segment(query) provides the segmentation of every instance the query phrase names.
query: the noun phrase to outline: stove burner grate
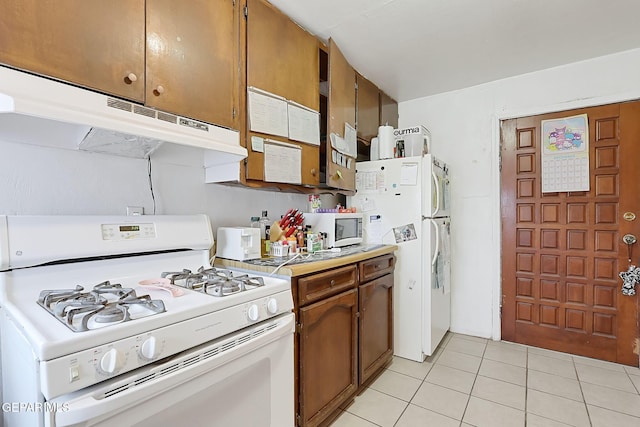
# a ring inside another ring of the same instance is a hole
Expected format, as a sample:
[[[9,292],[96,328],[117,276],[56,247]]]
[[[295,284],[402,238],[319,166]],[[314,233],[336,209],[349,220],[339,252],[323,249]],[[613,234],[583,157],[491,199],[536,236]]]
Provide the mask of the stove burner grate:
[[[262,277],[251,277],[247,275],[234,276],[232,271],[213,267],[209,268],[200,267],[195,273],[186,269],[179,272],[166,272],[162,273],[161,277],[169,279],[171,284],[198,291],[217,297],[222,297],[264,286],[264,281]]]
[[[94,286],[88,293],[82,286],[77,286],[73,289],[55,290],[45,290],[40,293],[37,303],[75,332],[86,331],[164,312],[166,308],[161,300],[152,300],[149,295],[137,296],[133,288],[124,288],[119,284],[114,284],[106,281]]]

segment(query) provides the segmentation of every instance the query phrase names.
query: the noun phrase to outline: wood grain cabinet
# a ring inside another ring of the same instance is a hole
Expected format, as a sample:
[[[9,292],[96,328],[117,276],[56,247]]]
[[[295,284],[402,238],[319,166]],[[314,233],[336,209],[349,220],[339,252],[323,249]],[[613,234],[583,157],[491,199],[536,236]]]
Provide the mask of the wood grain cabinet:
[[[331,133],[341,137],[345,137],[345,123],[356,131],[356,72],[344,56],[335,42],[330,38],[328,48],[328,94],[326,118],[327,124],[327,136],[324,142],[325,148],[325,156],[324,160],[325,178],[324,182],[328,187],[355,192],[355,158],[341,158],[341,153],[334,149],[331,143]]]
[[[398,111],[398,103],[385,93],[381,91],[380,94],[380,125],[388,125],[392,126],[397,129],[398,127],[399,114]]]
[[[397,102],[387,95],[373,83],[358,73],[357,76],[357,106],[356,110],[357,122],[358,154],[358,161],[366,161],[370,160],[370,147],[372,138],[376,137],[378,132],[378,127],[382,125],[388,125],[398,128],[398,107]]]
[[[0,3],[2,22],[0,26],[0,63],[148,105],[172,113],[236,129],[236,121],[239,75],[239,15],[235,2],[219,0],[210,2],[193,0],[178,2],[167,0],[114,0],[107,2],[92,2],[80,0],[7,0]]]
[[[339,408],[355,396],[391,360],[393,353],[393,272],[396,259],[392,253],[356,263],[292,279],[297,326],[296,341],[296,420],[298,426],[312,426],[325,425],[339,413]]]
[[[359,387],[365,384],[393,358],[393,289],[394,279],[393,272],[396,258],[392,255],[387,255],[359,263],[359,346],[358,350],[359,356]]]
[[[254,88],[265,91],[301,105],[315,111],[319,111],[319,82],[318,78],[319,58],[317,39],[265,0],[247,0],[246,43],[246,84],[248,88]],[[320,181],[319,146],[290,140],[286,137],[258,133],[250,131],[250,121],[246,120],[248,157],[245,176],[249,180],[264,181],[264,154],[262,150],[254,150],[250,139],[254,137],[279,141],[294,145],[301,150],[301,184],[307,186],[318,186]]]
[[[188,0],[184,1],[164,0],[146,0],[146,104],[151,107],[230,128],[239,129],[237,122],[240,75],[239,29],[240,11],[239,3],[229,0]]]
[[[358,329],[357,324],[358,306],[357,272],[356,265],[352,265],[316,274],[298,279],[296,313],[298,325],[297,344],[297,425],[302,426],[317,426],[338,410],[340,405],[352,397],[358,387],[357,361]]]
[[[39,74],[48,76],[139,102],[144,102],[145,68],[145,0],[116,0],[105,2],[93,2],[77,0],[7,0],[0,2],[0,14],[2,21],[0,25],[0,63]]]
[[[378,130],[380,123],[380,91],[376,85],[358,73],[356,74],[357,82],[357,137],[359,141],[369,145],[372,138],[377,136]]]

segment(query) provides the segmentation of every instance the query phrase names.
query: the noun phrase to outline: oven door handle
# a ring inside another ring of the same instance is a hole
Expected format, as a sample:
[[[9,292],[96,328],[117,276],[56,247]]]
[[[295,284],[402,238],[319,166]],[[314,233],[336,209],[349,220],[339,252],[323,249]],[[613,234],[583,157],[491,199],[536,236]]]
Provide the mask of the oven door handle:
[[[106,420],[133,408],[133,415],[138,415],[138,409],[156,397],[169,392],[189,381],[195,381],[228,363],[259,350],[264,347],[279,340],[285,339],[287,344],[286,357],[291,353],[291,369],[293,373],[293,345],[294,317],[293,313],[287,313],[273,320],[261,323],[233,335],[200,347],[196,350],[181,354],[161,364],[143,368],[132,373],[108,381],[106,385],[102,383],[52,400],[60,410],[55,413],[53,426],[83,425]],[[145,411],[139,410],[139,417],[145,417]]]

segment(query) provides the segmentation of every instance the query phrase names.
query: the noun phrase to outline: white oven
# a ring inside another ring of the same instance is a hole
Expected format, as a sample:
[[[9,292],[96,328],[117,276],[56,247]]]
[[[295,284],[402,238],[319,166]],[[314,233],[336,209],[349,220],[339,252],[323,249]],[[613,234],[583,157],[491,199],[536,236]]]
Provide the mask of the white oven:
[[[293,329],[293,313],[281,318],[174,357],[160,364],[139,370],[99,385],[53,400],[60,411],[51,414],[45,425],[58,426],[78,425],[105,426],[145,426],[154,427],[166,425],[182,426],[293,426],[293,414],[291,406],[294,399],[291,383],[293,372],[293,343],[291,336]]]
[[[216,270],[209,266],[208,249],[212,240],[207,216],[173,217],[0,217],[0,318],[2,354],[3,416],[5,426],[146,426],[169,425],[202,426],[262,426],[285,427],[294,425],[293,303],[288,279],[278,276],[258,276],[241,271]],[[170,235],[175,248],[163,240]],[[110,300],[113,286],[117,296],[115,301]]]

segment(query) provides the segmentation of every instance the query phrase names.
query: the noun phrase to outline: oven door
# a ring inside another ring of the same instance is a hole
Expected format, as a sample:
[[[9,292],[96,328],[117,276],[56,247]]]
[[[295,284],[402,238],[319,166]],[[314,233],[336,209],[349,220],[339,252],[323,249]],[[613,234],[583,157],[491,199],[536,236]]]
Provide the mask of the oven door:
[[[188,426],[266,426],[281,427],[294,425],[294,376],[293,343],[294,315],[289,313],[182,353],[151,367],[145,367],[109,381],[53,400],[59,410],[44,421],[46,426],[154,426],[165,425]]]

